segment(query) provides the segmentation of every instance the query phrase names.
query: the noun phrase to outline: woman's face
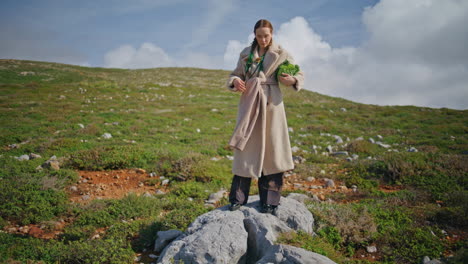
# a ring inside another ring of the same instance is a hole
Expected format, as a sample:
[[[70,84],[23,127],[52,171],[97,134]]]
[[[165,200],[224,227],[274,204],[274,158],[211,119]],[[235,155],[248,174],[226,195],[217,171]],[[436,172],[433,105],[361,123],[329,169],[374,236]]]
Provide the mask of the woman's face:
[[[267,27],[260,27],[255,30],[255,36],[258,44],[261,48],[265,48],[270,44],[272,37],[271,29]]]

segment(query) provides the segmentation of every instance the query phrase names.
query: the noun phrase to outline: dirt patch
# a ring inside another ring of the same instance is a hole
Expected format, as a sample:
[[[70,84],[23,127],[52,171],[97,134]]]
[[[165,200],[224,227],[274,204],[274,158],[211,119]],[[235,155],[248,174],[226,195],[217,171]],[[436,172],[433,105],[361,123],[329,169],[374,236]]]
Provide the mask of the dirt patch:
[[[162,178],[158,176],[154,176],[142,169],[119,169],[121,170],[99,171],[77,171],[80,177],[78,182],[73,186],[68,188],[67,191],[70,196],[70,200],[77,203],[87,203],[95,199],[118,199],[123,197],[130,193],[134,193],[140,195],[145,193],[154,194],[158,191],[166,193],[168,190],[167,186],[161,186]]]

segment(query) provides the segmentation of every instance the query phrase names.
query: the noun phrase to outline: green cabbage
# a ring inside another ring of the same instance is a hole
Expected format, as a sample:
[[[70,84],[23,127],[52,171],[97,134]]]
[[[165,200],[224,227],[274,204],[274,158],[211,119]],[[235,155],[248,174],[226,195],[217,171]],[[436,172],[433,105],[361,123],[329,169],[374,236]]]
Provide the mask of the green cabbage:
[[[292,64],[287,60],[286,60],[278,67],[276,77],[277,81],[283,72],[292,76],[296,75],[300,70],[299,66],[294,64]]]

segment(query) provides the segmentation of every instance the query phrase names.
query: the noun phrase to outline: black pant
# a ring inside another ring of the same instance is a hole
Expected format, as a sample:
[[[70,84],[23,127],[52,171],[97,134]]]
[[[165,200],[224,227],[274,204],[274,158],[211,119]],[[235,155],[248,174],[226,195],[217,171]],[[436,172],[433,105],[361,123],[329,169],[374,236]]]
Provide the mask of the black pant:
[[[283,172],[275,174],[267,175],[263,175],[259,178],[258,185],[260,199],[260,203],[265,204],[275,205],[279,205],[281,195],[281,191],[283,183]],[[234,175],[229,196],[230,203],[245,204],[247,203],[248,199],[251,181],[251,177],[243,177]]]

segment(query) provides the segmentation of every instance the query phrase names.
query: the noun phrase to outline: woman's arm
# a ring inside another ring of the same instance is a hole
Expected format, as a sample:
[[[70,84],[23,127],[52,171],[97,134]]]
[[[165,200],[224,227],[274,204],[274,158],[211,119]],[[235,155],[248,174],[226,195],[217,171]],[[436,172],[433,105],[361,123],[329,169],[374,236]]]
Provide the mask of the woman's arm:
[[[304,76],[302,70],[300,70],[296,75],[292,76],[289,76],[295,80],[294,84],[288,85],[290,86],[296,91],[300,91],[303,87],[304,80]],[[291,64],[295,64],[294,61],[293,57],[288,53],[287,59]],[[280,79],[281,81],[281,76]]]
[[[245,71],[244,73],[246,61],[244,60],[247,58],[248,54],[249,48],[245,48],[240,54],[236,68],[232,71],[226,84],[228,90],[235,92],[237,90],[234,85],[234,80],[237,79],[242,80],[240,81],[245,81]],[[247,54],[246,56],[246,52],[247,50]]]

